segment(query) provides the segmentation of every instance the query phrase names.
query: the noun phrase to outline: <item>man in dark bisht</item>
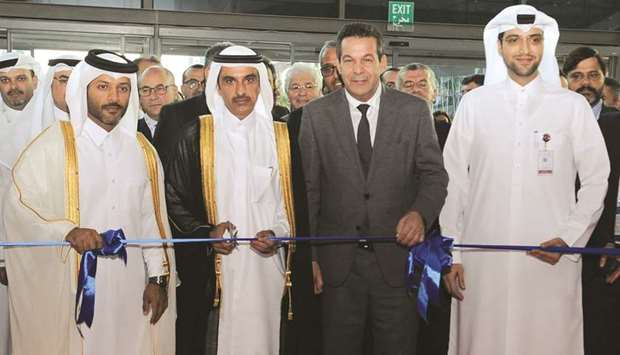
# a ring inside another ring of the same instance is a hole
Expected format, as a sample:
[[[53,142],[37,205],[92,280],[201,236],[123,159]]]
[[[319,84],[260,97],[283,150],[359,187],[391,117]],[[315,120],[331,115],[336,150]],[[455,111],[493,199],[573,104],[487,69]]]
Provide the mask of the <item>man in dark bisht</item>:
[[[207,106],[205,95],[199,95],[189,99],[165,106],[161,109],[158,127],[153,138],[153,143],[159,154],[162,162],[165,162],[167,149],[173,147],[176,142],[176,137],[178,133],[185,124],[191,121],[198,120],[199,117],[210,112]],[[232,45],[230,42],[221,42],[215,44],[208,49],[205,54],[205,78],[207,78],[210,64],[214,56],[224,49]]]
[[[257,237],[251,242],[215,243],[209,246],[178,246],[174,249],[180,262],[178,269],[182,282],[179,288],[177,332],[178,342],[177,354],[246,354],[277,354],[285,350],[283,344],[287,336],[285,319],[294,319],[290,283],[292,255],[294,247],[271,240],[271,236],[285,237],[296,233],[291,181],[290,142],[286,125],[272,119],[273,95],[263,58],[247,47],[231,46],[215,56],[206,87],[208,105],[212,113],[190,122],[182,128],[164,166],[166,173],[166,193],[171,224],[176,231],[175,237],[242,237]]]

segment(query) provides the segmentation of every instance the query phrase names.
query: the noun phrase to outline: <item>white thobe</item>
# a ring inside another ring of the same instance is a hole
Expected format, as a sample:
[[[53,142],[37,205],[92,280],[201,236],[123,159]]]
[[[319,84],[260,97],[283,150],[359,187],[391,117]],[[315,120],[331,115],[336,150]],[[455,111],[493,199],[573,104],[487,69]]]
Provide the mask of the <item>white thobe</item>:
[[[610,169],[604,141],[590,107],[581,95],[547,84],[539,77],[523,88],[511,80],[479,88],[465,95],[458,108],[444,151],[445,166],[450,178],[447,200],[440,216],[443,235],[454,237],[457,243],[536,245],[557,237],[574,247],[585,246],[601,214]],[[449,351],[450,355],[583,355],[582,307],[581,302],[581,259],[575,256],[563,256],[554,267],[521,252],[509,252],[468,250],[454,253],[455,261],[464,265],[466,288],[463,302],[453,302]],[[538,173],[548,167],[539,164],[540,151],[553,151],[552,173]],[[575,178],[578,172],[581,182],[577,204],[575,200]],[[542,137],[546,134],[550,140],[545,144]]]
[[[237,227],[239,237],[253,236],[264,230],[273,230],[277,236],[289,236],[289,227],[281,191],[277,158],[264,142],[268,137],[259,136],[256,129],[257,119],[253,114],[241,121],[227,112],[220,126],[215,126],[216,176],[216,202],[220,221],[229,221]],[[284,261],[281,248],[274,256],[264,256],[250,248],[249,243],[241,243],[231,254],[222,256],[222,279],[223,289],[218,332],[218,355],[251,355],[278,354],[282,299],[284,287]]]
[[[6,239],[2,218],[3,210],[1,201],[4,201],[5,195],[11,184],[11,168],[15,160],[20,152],[36,132],[32,132],[32,122],[29,116],[35,107],[34,100],[31,99],[27,106],[21,111],[14,110],[5,105],[0,106],[0,220],[0,242]],[[0,355],[8,355],[10,341],[9,332],[8,295],[6,286],[0,284]],[[0,267],[4,267],[4,254],[3,248],[0,248]]]
[[[166,313],[154,327],[149,324],[150,314],[146,316],[142,313],[142,296],[148,277],[166,274],[164,249],[153,246],[145,247],[127,246],[127,266],[117,257],[99,257],[97,266],[95,312],[92,328],[82,325],[83,340],[78,334],[74,318],[75,294],[75,275],[72,269],[73,257],[67,258],[69,248],[12,249],[6,256],[9,277],[22,280],[13,284],[9,290],[14,355],[46,354],[51,355],[101,355],[105,354],[134,355],[165,355],[174,353],[174,323],[176,316],[174,287],[169,288],[169,304]],[[116,129],[108,133],[87,119],[81,132],[76,138],[79,178],[80,227],[104,232],[110,229],[122,229],[129,239],[159,238],[150,184],[143,152],[135,137]],[[32,143],[15,165],[15,183],[6,205],[5,223],[10,241],[49,240],[62,240],[75,225],[65,219],[64,143],[58,122]],[[163,190],[163,177],[159,166],[160,199],[163,221],[167,220]],[[172,254],[168,252],[168,259],[173,269],[174,263]],[[172,272],[171,285],[177,283]]]

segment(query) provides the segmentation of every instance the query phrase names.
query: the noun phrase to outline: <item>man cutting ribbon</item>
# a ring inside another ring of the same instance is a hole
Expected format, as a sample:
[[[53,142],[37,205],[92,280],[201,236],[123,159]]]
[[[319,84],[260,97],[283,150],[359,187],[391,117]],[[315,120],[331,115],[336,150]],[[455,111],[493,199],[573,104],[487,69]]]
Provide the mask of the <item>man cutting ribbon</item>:
[[[174,353],[175,288],[176,284],[173,254],[160,245],[126,247],[127,263],[114,256],[99,256],[97,268],[97,287],[92,326],[76,325],[74,318],[79,263],[82,253],[105,246],[99,232],[120,228],[130,236],[141,238],[158,235],[164,238],[170,235],[165,206],[162,169],[154,149],[136,130],[138,115],[138,100],[135,65],[122,56],[104,50],[92,50],[74,69],[67,84],[66,97],[71,120],[56,122],[35,139],[23,152],[16,162],[13,171],[13,186],[8,195],[4,217],[8,241],[67,240],[72,248],[60,247],[54,251],[23,248],[12,248],[6,252],[6,265],[11,285],[9,293],[13,355],[131,354],[144,355]]]
[[[554,19],[528,5],[516,5],[503,10],[485,27],[484,36],[487,68],[484,86],[465,94],[459,106],[444,151],[444,162],[450,178],[446,203],[439,217],[443,235],[454,237],[456,243],[476,244],[539,245],[546,247],[583,247],[587,242],[602,211],[610,168],[604,141],[590,107],[583,97],[560,87],[555,50],[559,36],[558,25]],[[583,355],[581,296],[581,262],[579,256],[536,250],[528,252],[529,256],[519,252],[467,250],[454,252],[454,264],[446,279],[447,287],[459,302],[453,302],[449,353],[463,355],[531,355],[554,354]],[[575,179],[578,173],[582,186],[575,197]]]

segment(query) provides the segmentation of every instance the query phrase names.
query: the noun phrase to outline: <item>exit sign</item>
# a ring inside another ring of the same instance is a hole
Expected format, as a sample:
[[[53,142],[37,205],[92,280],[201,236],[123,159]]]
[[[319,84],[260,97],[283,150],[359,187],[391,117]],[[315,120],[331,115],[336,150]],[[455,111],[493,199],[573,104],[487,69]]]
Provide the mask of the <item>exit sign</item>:
[[[388,31],[413,31],[414,17],[414,2],[406,1],[389,1],[388,6]]]

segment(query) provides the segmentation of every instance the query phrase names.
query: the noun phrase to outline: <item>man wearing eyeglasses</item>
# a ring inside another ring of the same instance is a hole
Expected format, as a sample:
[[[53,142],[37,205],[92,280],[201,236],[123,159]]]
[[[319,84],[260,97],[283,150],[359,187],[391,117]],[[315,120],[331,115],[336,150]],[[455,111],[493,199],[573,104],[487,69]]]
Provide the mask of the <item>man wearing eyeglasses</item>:
[[[139,99],[144,115],[138,122],[138,129],[148,140],[152,142],[159,120],[160,113],[163,106],[174,102],[178,92],[178,90],[174,82],[174,75],[166,68],[159,66],[153,66],[146,69],[142,74],[139,79],[138,85]]]
[[[326,95],[342,87],[342,83],[336,67],[338,60],[336,52],[336,41],[326,41],[319,54],[319,58],[321,74],[323,78],[323,85],[322,92]]]
[[[596,50],[586,47],[578,47],[568,54],[564,64],[563,70],[567,75],[569,89],[583,95],[591,106],[605,140],[610,162],[611,172],[608,179],[608,188],[604,203],[604,209],[588,243],[588,247],[608,248],[619,247],[614,241],[614,230],[618,197],[620,169],[620,111],[604,106],[602,96],[605,76],[607,72],[605,62]],[[616,259],[583,255],[582,280],[585,353],[601,355],[620,353],[620,344],[615,337],[620,325],[620,266]]]
[[[203,94],[204,90],[205,80],[205,76],[204,65],[200,64],[194,64],[187,68],[183,73],[183,83],[181,87],[181,92],[185,100]]]
[[[411,63],[402,68],[399,73],[397,83],[398,90],[420,97],[432,105],[437,97],[437,86],[436,77],[432,69],[425,64],[417,63]]]

